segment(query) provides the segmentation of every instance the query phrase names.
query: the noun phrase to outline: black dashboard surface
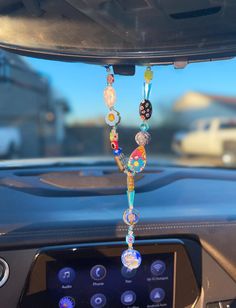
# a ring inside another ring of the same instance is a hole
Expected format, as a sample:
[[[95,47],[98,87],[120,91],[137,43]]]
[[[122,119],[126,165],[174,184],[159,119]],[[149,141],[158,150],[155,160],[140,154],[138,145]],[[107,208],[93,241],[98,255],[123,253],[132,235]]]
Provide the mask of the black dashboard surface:
[[[110,166],[104,166],[29,168],[7,168],[0,173],[0,194],[1,198],[0,209],[0,250],[30,248],[37,248],[49,245],[58,245],[75,243],[123,240],[127,229],[122,220],[122,214],[127,206],[125,191],[125,179]],[[236,175],[234,171],[227,170],[178,168],[173,167],[161,168],[151,166],[137,182],[136,205],[141,215],[140,222],[136,227],[136,233],[137,239],[145,239],[183,236],[196,239],[230,275],[236,281],[236,204]],[[101,184],[99,179],[108,176],[108,181]],[[96,185],[91,184],[91,178],[95,178]],[[86,177],[90,185],[85,181]]]

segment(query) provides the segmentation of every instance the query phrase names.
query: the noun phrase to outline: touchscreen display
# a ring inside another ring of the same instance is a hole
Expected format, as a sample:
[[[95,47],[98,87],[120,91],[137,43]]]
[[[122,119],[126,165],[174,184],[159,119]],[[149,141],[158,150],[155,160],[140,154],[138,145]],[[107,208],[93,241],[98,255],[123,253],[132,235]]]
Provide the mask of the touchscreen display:
[[[124,267],[121,267],[121,262],[120,257],[114,256],[96,256],[96,258],[92,255],[85,257],[87,258],[54,260],[47,262],[46,267],[46,285],[47,293],[45,299],[44,307],[57,308],[85,308],[89,307],[96,308],[108,307],[113,308],[118,307],[143,308],[166,307],[170,308],[173,307],[174,264],[174,253],[162,253],[158,254],[153,254],[143,255],[142,263],[139,269],[131,271]]]

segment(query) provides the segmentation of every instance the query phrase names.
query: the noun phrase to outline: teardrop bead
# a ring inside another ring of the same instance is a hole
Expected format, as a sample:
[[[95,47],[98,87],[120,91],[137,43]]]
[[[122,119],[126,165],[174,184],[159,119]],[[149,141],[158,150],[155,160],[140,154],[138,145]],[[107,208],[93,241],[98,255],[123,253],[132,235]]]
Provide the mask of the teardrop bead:
[[[130,156],[128,163],[128,167],[131,172],[137,173],[142,172],[146,165],[146,152],[144,146],[139,146],[134,150]]]
[[[134,190],[132,191],[127,191],[128,202],[129,204],[129,208],[132,208],[134,204],[135,191]]]
[[[148,100],[150,95],[152,85],[153,84],[149,83],[144,82],[143,91],[143,95],[144,99]]]

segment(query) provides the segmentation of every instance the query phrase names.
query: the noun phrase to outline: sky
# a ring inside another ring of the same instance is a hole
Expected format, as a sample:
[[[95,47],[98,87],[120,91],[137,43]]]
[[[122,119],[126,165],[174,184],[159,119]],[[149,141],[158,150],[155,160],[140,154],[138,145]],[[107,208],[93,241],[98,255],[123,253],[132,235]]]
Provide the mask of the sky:
[[[150,97],[153,107],[154,120],[160,119],[176,100],[189,91],[197,91],[212,94],[231,96],[236,96],[236,59],[201,63],[189,64],[186,68],[177,70],[172,66],[157,66],[153,67],[154,77],[152,84],[152,91]],[[68,117],[68,122],[79,121],[91,121],[92,119],[105,116],[107,109],[103,99],[103,91],[106,85],[106,72],[104,67],[96,65],[77,63],[71,63],[45,60],[30,58],[25,58],[28,63],[35,69],[48,77],[57,95],[57,96],[66,98],[70,105],[71,111]],[[136,67],[136,76],[115,76],[115,81],[114,86],[117,96],[117,100],[115,109],[121,113],[122,123],[135,125],[139,123],[138,107],[142,97],[143,75],[146,67]]]

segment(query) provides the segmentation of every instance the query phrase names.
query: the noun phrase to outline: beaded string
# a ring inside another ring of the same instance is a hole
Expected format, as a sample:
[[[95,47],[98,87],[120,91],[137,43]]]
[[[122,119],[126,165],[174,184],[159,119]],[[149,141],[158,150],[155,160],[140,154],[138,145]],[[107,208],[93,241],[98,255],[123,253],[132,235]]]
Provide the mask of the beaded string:
[[[127,194],[129,207],[125,211],[123,215],[123,220],[128,226],[128,233],[126,237],[126,242],[129,248],[122,252],[121,258],[123,265],[131,270],[139,267],[142,260],[140,253],[132,247],[135,241],[134,232],[134,226],[139,222],[139,212],[134,207],[135,187],[134,178],[136,174],[143,171],[147,163],[145,146],[150,142],[151,138],[150,134],[148,132],[149,126],[147,122],[151,117],[152,113],[152,105],[149,98],[151,87],[151,81],[153,78],[153,73],[150,67],[147,67],[144,74],[143,99],[139,106],[139,112],[142,122],[140,125],[140,131],[135,135],[135,140],[138,146],[132,153],[128,160],[125,156],[122,150],[119,146],[119,135],[117,131],[117,128],[121,120],[120,113],[114,109],[114,107],[116,100],[116,94],[113,86],[114,80],[114,76],[108,66],[107,69],[107,86],[104,91],[104,99],[109,111],[105,119],[106,123],[111,127],[110,136],[110,141],[115,160],[119,169],[127,175]]]

